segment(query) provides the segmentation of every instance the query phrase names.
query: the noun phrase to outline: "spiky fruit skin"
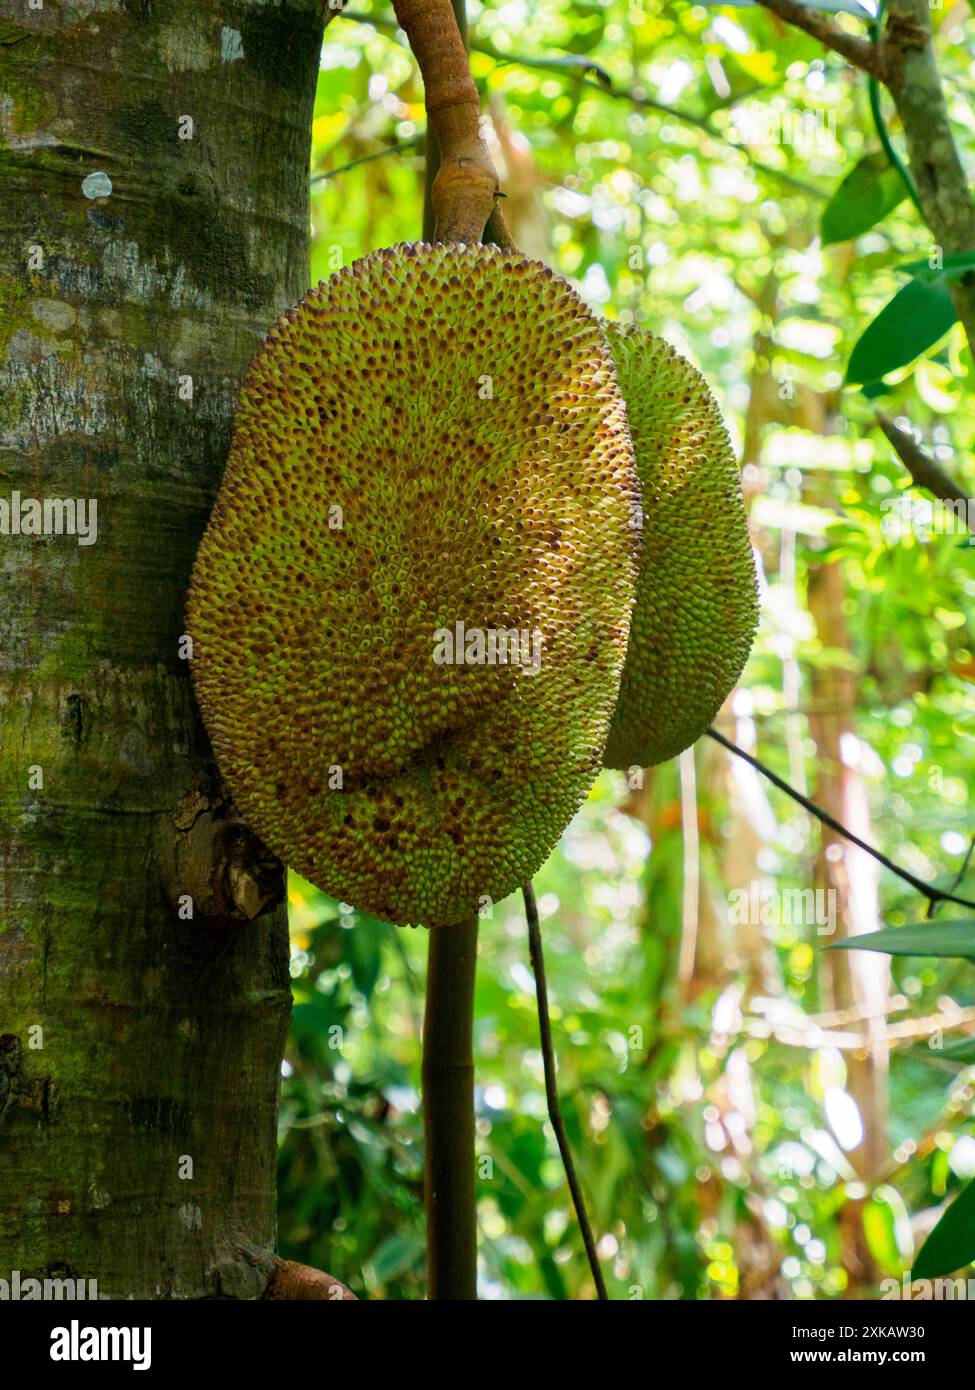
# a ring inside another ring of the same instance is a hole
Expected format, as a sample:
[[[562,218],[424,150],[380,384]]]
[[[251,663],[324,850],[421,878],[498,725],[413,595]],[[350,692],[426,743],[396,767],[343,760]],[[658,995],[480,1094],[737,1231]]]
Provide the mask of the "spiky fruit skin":
[[[621,688],[604,755],[604,766],[620,769],[651,766],[675,756],[702,736],[739,677],[747,659],[758,620],[758,600],[754,560],[748,536],[739,471],[719,410],[701,374],[667,343],[644,330],[605,325],[624,398],[643,497],[640,574]]]
[[[636,583],[638,483],[612,360],[596,321],[571,289],[544,266],[492,248],[402,246],[367,256],[320,285],[275,326],[250,369],[242,392],[226,476],[195,564],[189,600],[194,685],[218,763],[243,816],[281,858],[327,893],[395,923],[447,926],[517,889],[537,871],[597,775],[618,688]],[[435,634],[462,622],[470,629],[541,632],[541,664],[436,664]]]

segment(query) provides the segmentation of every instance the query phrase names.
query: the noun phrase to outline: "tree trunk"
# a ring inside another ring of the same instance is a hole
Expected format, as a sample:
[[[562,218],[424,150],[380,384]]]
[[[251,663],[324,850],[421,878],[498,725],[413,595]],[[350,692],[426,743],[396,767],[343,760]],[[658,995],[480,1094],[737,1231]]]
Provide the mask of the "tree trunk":
[[[911,168],[922,210],[937,244],[945,255],[967,252],[975,248],[975,211],[967,174],[955,142],[933,42],[931,11],[937,7],[932,0],[888,0],[886,36],[884,42],[888,86],[903,124]],[[975,275],[970,272],[952,281],[950,286],[959,318],[975,352]]]
[[[268,1279],[275,1236],[275,1115],[283,1043],[291,1007],[281,870],[222,800],[191,692],[182,642],[184,594],[193,557],[221,476],[241,376],[271,322],[307,285],[307,157],[321,33],[320,0],[62,0],[0,20],[0,1277],[60,1275],[95,1281],[108,1297],[258,1297]],[[95,499],[98,535],[30,534],[24,499]],[[12,514],[20,501],[21,534],[3,534],[4,500]]]
[[[876,1181],[888,1157],[888,1053],[875,1037],[884,1027],[890,980],[890,960],[880,953],[843,951],[823,954],[821,960],[833,1009],[860,1011],[865,1048],[845,1054],[848,1093],[856,1104],[863,1126],[863,1139],[848,1155],[855,1170],[868,1186]],[[812,667],[811,688],[813,711],[808,724],[817,749],[816,803],[869,844],[873,840],[866,789],[862,777],[845,756],[844,743],[852,736],[857,692],[855,672],[842,664]],[[877,865],[865,852],[823,826],[817,866],[817,887],[835,895],[837,937],[842,939],[880,929]],[[832,561],[810,570],[807,599],[822,645],[850,652],[844,612],[845,589],[840,564]],[[840,1211],[843,1261],[852,1279],[846,1296],[857,1297],[879,1277],[863,1226],[863,1201],[851,1198]]]

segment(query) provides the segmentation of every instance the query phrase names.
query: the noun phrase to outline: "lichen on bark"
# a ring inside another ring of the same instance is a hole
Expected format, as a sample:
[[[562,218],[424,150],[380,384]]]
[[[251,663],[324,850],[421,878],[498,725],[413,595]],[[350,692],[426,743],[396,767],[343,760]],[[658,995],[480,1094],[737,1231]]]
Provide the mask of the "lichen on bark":
[[[322,14],[319,0],[178,0],[166,5],[70,0],[4,19],[0,40],[0,401],[0,497],[98,499],[97,542],[81,547],[71,535],[0,535],[0,1222],[0,1272],[96,1279],[104,1297],[259,1297],[273,1270],[275,1122],[280,1061],[290,1008],[286,924],[273,881],[281,872],[245,843],[224,800],[195,709],[180,644],[186,579],[224,464],[238,384],[268,325],[307,289],[307,166]],[[191,919],[178,891],[187,875],[197,883]],[[246,931],[232,922],[259,913]]]

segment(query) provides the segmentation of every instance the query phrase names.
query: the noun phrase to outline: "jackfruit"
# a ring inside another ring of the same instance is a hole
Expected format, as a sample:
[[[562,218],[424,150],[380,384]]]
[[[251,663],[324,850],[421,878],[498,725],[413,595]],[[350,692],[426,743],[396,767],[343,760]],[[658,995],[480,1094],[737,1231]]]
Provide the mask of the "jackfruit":
[[[640,575],[621,687],[604,754],[604,766],[619,769],[651,766],[675,756],[702,736],[742,672],[759,617],[755,567],[748,535],[738,467],[717,405],[700,373],[664,341],[644,330],[605,324],[623,394],[642,493]]]
[[[639,486],[612,361],[600,328],[577,295],[545,266],[492,247],[403,245],[366,256],[315,288],[275,326],[249,370],[241,395],[225,477],[193,569],[188,612],[194,686],[218,763],[241,814],[277,855],[327,893],[394,923],[444,926],[513,891],[536,873],[597,775],[621,674],[637,574]]]

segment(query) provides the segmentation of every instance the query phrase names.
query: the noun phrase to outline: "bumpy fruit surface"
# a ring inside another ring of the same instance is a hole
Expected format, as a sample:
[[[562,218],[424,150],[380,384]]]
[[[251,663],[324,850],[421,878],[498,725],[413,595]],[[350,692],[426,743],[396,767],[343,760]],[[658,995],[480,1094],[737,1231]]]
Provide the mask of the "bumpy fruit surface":
[[[755,566],[746,524],[739,470],[718,408],[701,374],[668,344],[644,330],[605,325],[626,407],[643,499],[639,582],[620,693],[604,755],[605,766],[624,769],[654,765],[676,755],[702,735],[743,671],[759,616]]]
[[[323,283],[276,325],[245,379],[225,478],[195,565],[189,607],[195,689],[219,764],[241,813],[279,856],[326,892],[397,924],[448,925],[522,885],[541,865],[596,776],[619,686],[637,572],[639,487],[611,356],[595,320],[572,290],[543,265],[491,248],[404,246],[369,255]],[[530,633],[529,650],[506,664],[490,661],[490,633]]]

